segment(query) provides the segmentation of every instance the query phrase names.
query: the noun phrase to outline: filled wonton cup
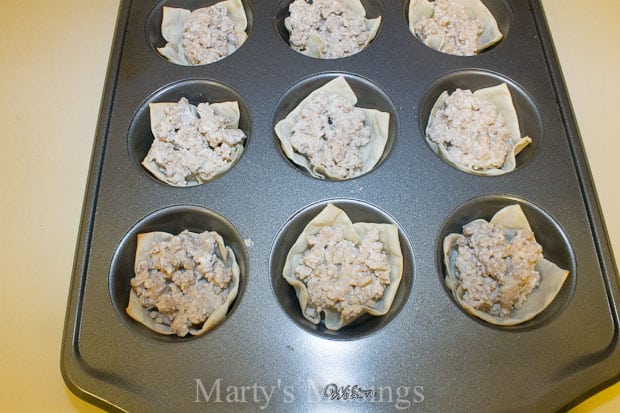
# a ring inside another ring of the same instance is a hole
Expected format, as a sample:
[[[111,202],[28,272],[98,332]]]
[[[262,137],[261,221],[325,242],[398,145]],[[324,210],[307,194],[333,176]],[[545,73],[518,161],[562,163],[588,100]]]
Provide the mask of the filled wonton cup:
[[[375,38],[381,23],[381,16],[373,19],[365,19],[366,11],[360,0],[339,0],[345,9],[349,9],[354,14],[364,19],[365,26],[369,33],[368,40],[364,43],[360,49],[360,51],[366,48],[371,41]],[[309,34],[304,50],[295,50],[302,54],[310,57],[322,59],[326,58],[323,51],[325,47],[325,43],[315,30]],[[288,32],[292,33],[293,29],[288,19],[284,19],[284,25]]]
[[[295,269],[300,263],[304,254],[309,248],[307,241],[308,236],[316,234],[324,227],[328,226],[337,227],[343,231],[345,239],[358,245],[366,233],[375,228],[379,229],[379,240],[383,245],[383,249],[387,255],[390,271],[390,284],[385,287],[383,297],[372,306],[360,306],[360,311],[356,316],[348,318],[334,309],[327,309],[323,311],[325,327],[330,330],[339,330],[365,314],[380,316],[387,314],[391,307],[398,289],[403,274],[403,257],[400,245],[398,230],[394,224],[381,224],[357,222],[353,224],[344,211],[330,203],[315,217],[309,222],[297,239],[288,253],[283,269],[283,276],[286,280],[295,290],[303,316],[313,324],[319,324],[321,320],[321,313],[307,311],[309,299],[307,285],[295,276]]]
[[[479,46],[476,50],[476,54],[498,43],[503,37],[503,36],[493,15],[480,0],[453,0],[458,3],[462,4],[471,18],[477,18],[483,26],[483,31],[480,36],[479,41]],[[426,0],[410,0],[408,11],[409,29],[412,34],[417,37],[414,27],[423,19],[431,18],[434,13],[434,2]],[[430,36],[423,41],[426,45],[433,49],[440,51],[443,44],[443,40],[441,36]]]
[[[186,59],[183,43],[183,37],[186,22],[189,17],[191,10],[181,8],[165,7],[163,9],[163,15],[161,28],[162,36],[167,42],[165,46],[156,50],[169,61],[179,65],[190,66],[194,65]],[[234,23],[236,36],[240,45],[244,43],[247,38],[246,30],[248,23],[246,14],[241,0],[226,0],[216,4],[224,5],[228,11],[228,14]],[[237,47],[229,45],[228,56],[236,51]]]
[[[478,170],[462,164],[455,160],[443,145],[435,143],[428,137],[429,131],[433,126],[434,114],[445,106],[445,102],[449,95],[448,91],[444,91],[437,100],[431,110],[426,130],[426,140],[431,148],[442,160],[461,171],[473,174],[487,176],[495,176],[505,174],[514,171],[516,167],[516,156],[527,146],[533,141],[528,135],[522,138],[517,113],[513,103],[510,91],[505,82],[496,86],[479,89],[473,92],[473,95],[495,105],[505,120],[507,126],[510,130],[510,140],[512,144],[512,150],[508,152],[505,161],[501,168],[494,168]]]
[[[296,118],[301,114],[301,108],[314,96],[323,92],[338,94],[354,105],[357,103],[357,97],[343,76],[339,76],[312,92],[305,98],[284,118],[275,125],[274,130],[281,144],[282,150],[291,161],[309,172],[313,177],[322,179],[327,178],[336,180],[349,179],[333,176],[327,173],[323,167],[312,165],[307,157],[295,151],[291,143],[291,139]],[[382,157],[387,143],[389,131],[390,114],[374,109],[359,108],[364,112],[364,124],[370,128],[370,142],[361,148],[361,154],[363,166],[358,176],[366,173],[372,170]]]
[[[452,233],[446,236],[443,241],[443,247],[444,263],[446,271],[445,278],[446,284],[457,302],[466,312],[491,324],[502,326],[511,326],[520,324],[532,319],[545,310],[558,294],[570,272],[561,268],[555,264],[543,258],[536,263],[535,268],[540,274],[540,284],[529,293],[519,309],[515,309],[508,315],[503,317],[492,315],[477,309],[464,301],[463,297],[465,293],[456,274],[457,241],[465,235]],[[502,226],[507,229],[514,229],[531,230],[528,220],[520,206],[516,204],[500,209],[492,218],[489,223]]]
[[[144,167],[158,179],[172,186],[180,187],[193,186],[205,183],[223,174],[229,170],[241,156],[245,146],[241,143],[233,147],[233,155],[231,161],[209,176],[202,176],[198,174],[186,178],[185,185],[179,184],[172,180],[165,174],[157,163],[151,160],[144,159],[141,163]],[[228,101],[226,102],[213,103],[209,106],[214,109],[215,114],[231,120],[229,127],[234,129],[238,128],[240,117],[240,112],[238,102],[234,101]],[[165,116],[165,108],[172,107],[178,103],[170,102],[149,103],[150,119],[150,126],[153,137],[157,140],[157,129],[162,120]]]
[[[211,235],[216,239],[218,256],[226,263],[226,266],[232,269],[232,276],[227,297],[223,304],[216,308],[213,312],[204,322],[199,328],[189,328],[189,333],[194,336],[201,335],[212,329],[225,319],[230,306],[237,296],[240,282],[240,269],[233,251],[230,247],[225,246],[223,238],[217,232],[211,232]],[[156,322],[150,317],[148,309],[141,305],[136,294],[132,288],[130,292],[129,302],[126,311],[129,316],[146,327],[158,333],[165,335],[175,335],[170,326]],[[137,271],[137,263],[149,256],[151,247],[154,242],[169,241],[174,235],[164,232],[151,232],[138,235],[137,240],[136,257],[134,263],[134,271]]]

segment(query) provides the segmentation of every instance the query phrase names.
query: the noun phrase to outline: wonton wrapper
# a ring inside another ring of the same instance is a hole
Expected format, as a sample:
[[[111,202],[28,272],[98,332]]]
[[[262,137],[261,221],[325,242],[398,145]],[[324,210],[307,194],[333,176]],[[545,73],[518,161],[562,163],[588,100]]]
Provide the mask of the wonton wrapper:
[[[381,20],[381,16],[374,19],[365,19],[366,11],[360,0],[339,0],[343,7],[350,10],[356,15],[364,18],[366,28],[370,33],[367,42],[363,45],[359,51],[353,54],[358,53],[368,46],[369,43],[375,38],[380,26]],[[293,49],[293,50],[310,57],[322,59],[330,59],[323,56],[324,42],[315,30],[308,35],[308,37],[305,45],[306,46],[305,50],[301,50]],[[287,17],[284,21],[284,25],[290,35],[292,28]]]
[[[216,239],[218,255],[227,266],[232,269],[232,275],[229,287],[229,292],[227,297],[223,304],[215,309],[211,315],[206,319],[200,328],[195,328],[189,327],[189,333],[195,336],[203,334],[218,325],[226,316],[229,308],[231,304],[237,296],[240,280],[240,270],[235,255],[231,248],[225,245],[223,239],[217,232],[211,231],[210,233]],[[147,309],[141,305],[136,294],[131,287],[129,301],[126,311],[130,317],[152,330],[163,335],[173,335],[171,327],[163,324],[157,323],[150,317]],[[136,256],[134,266],[134,272],[138,262],[149,255],[152,244],[156,242],[169,241],[174,235],[164,232],[151,232],[149,233],[138,234],[137,241]]]
[[[503,36],[494,17],[484,4],[479,0],[453,0],[458,3],[462,4],[470,16],[478,19],[484,28],[479,39],[479,47],[475,50],[477,54],[486,49],[499,42]],[[408,8],[409,29],[412,34],[417,37],[414,28],[416,24],[423,19],[432,17],[434,13],[434,3],[427,0],[411,0]],[[441,36],[429,36],[423,43],[435,50],[441,51],[443,44],[443,40]]]
[[[186,60],[182,42],[185,29],[185,24],[192,11],[180,8],[164,7],[161,29],[163,38],[167,41],[166,45],[162,48],[157,48],[158,52],[162,55],[169,61],[176,64],[187,66],[195,66]],[[241,0],[226,0],[216,4],[222,4],[227,8],[228,14],[235,24],[236,33],[241,46],[247,38],[247,34],[245,31],[247,27],[247,17]],[[229,45],[229,55],[238,49],[232,45]]]
[[[355,178],[354,177],[342,178],[331,176],[320,166],[313,166],[307,157],[295,151],[290,141],[296,117],[300,114],[302,106],[315,95],[323,92],[334,93],[343,97],[354,105],[357,103],[357,98],[349,85],[343,77],[339,76],[312,92],[305,98],[284,118],[275,125],[274,130],[281,143],[283,151],[291,161],[307,170],[313,177],[334,179],[338,180]],[[368,144],[360,148],[363,165],[358,177],[372,170],[382,156],[388,140],[390,114],[374,109],[358,108],[363,111],[365,117],[364,124],[370,128],[370,140]]]
[[[223,167],[215,173],[209,176],[202,176],[198,174],[186,177],[186,185],[176,183],[168,178],[159,166],[155,162],[144,159],[141,164],[158,179],[172,186],[181,187],[198,185],[209,181],[223,174],[230,169],[235,162],[241,157],[244,149],[242,142],[234,146],[233,159]],[[238,128],[240,114],[238,102],[234,101],[211,103],[209,106],[213,109],[215,114],[219,115],[231,120],[229,128],[235,129]],[[178,103],[166,102],[149,103],[151,131],[155,141],[157,128],[164,117],[164,108],[176,105]]]
[[[322,227],[331,226],[340,228],[343,232],[345,239],[359,245],[364,235],[374,228],[379,228],[379,239],[383,244],[383,248],[387,255],[391,276],[391,283],[385,287],[384,295],[373,307],[361,306],[361,312],[357,316],[347,319],[340,313],[332,309],[324,309],[324,322],[327,329],[332,330],[338,330],[352,322],[363,314],[367,313],[373,316],[381,316],[386,314],[390,309],[402,278],[403,266],[403,258],[399,240],[398,228],[392,224],[381,224],[357,222],[353,224],[344,211],[330,203],[315,217],[309,222],[297,239],[288,253],[283,269],[283,276],[290,285],[294,287],[304,317],[314,324],[319,324],[321,320],[320,314],[313,315],[306,312],[309,297],[306,285],[296,277],[294,271],[301,261],[304,254],[308,249],[307,237],[318,233]]]
[[[456,300],[465,311],[485,321],[495,325],[508,326],[520,324],[533,318],[543,311],[557,296],[569,274],[568,270],[562,269],[544,258],[536,263],[535,268],[540,274],[540,284],[527,295],[520,309],[513,309],[512,313],[507,316],[501,317],[492,315],[477,309],[463,301],[464,292],[461,286],[461,282],[456,276],[455,260],[458,254],[456,247],[457,240],[464,238],[464,234],[453,234],[446,235],[443,242],[444,262],[446,269],[446,275],[445,280],[448,287],[452,292]],[[532,231],[529,223],[520,206],[516,204],[501,209],[491,218],[490,223],[502,226],[507,229],[526,229]]]
[[[439,157],[452,166],[462,171],[476,175],[493,176],[501,175],[515,170],[516,166],[516,156],[533,140],[529,137],[521,137],[521,132],[517,115],[508,86],[504,83],[493,87],[485,88],[474,91],[473,95],[495,105],[503,117],[510,132],[510,139],[513,145],[513,149],[509,151],[501,168],[493,168],[481,170],[477,170],[458,163],[454,160],[445,147],[434,142],[428,137],[428,131],[432,127],[434,114],[444,106],[445,102],[449,95],[445,90],[439,97],[431,110],[426,130],[426,140],[431,148]]]

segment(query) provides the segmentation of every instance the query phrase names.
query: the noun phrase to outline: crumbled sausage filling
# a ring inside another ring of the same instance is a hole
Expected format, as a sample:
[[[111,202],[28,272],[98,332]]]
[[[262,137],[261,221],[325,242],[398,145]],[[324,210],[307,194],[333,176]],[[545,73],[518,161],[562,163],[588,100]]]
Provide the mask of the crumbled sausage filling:
[[[459,164],[477,170],[483,170],[502,167],[509,152],[514,148],[510,138],[510,131],[503,116],[495,105],[474,95],[470,90],[458,89],[448,97],[443,106],[433,114],[432,125],[427,132],[428,139],[444,147],[454,161]]]
[[[434,12],[432,17],[420,20],[414,27],[415,34],[424,42],[430,37],[434,37],[439,36],[442,40],[440,50],[442,52],[455,55],[468,56],[475,55],[480,45],[480,35],[484,32],[484,27],[478,19],[469,15],[465,8],[461,3],[451,0],[436,0],[434,3]]]
[[[340,313],[347,319],[355,317],[363,311],[363,307],[373,307],[383,296],[385,288],[391,283],[388,258],[379,239],[379,233],[377,229],[368,232],[359,244],[344,239],[342,230],[336,227],[326,226],[317,233],[307,237],[309,248],[304,254],[300,263],[294,270],[296,277],[306,285],[309,297],[306,311],[312,315],[318,315],[326,309],[332,309]]]
[[[245,139],[245,134],[242,130],[231,127],[232,120],[216,114],[209,103],[200,103],[197,107],[190,104],[186,98],[181,98],[177,104],[171,105],[164,110],[165,116],[157,127],[156,136],[145,160],[154,162],[169,180],[179,185],[184,185],[198,177],[205,181],[209,180],[228,167],[235,159],[236,154]]]
[[[363,111],[355,106],[340,95],[331,93],[317,93],[304,103],[295,119],[292,134],[290,141],[294,150],[307,158],[313,167],[322,167],[329,176],[343,179],[355,177],[361,174],[363,166],[361,148],[370,143],[370,128],[364,124],[365,117]]]
[[[479,310],[495,316],[507,316],[515,309],[519,309],[531,291],[540,284],[540,274],[535,268],[535,263],[543,258],[542,247],[536,242],[532,230],[508,229],[479,219],[463,227],[463,237],[457,241],[456,275],[461,281],[464,294],[463,298],[464,302]]]
[[[289,42],[293,49],[300,51],[306,50],[309,36],[319,36],[323,43],[322,54],[324,58],[339,58],[349,56],[359,52],[371,39],[371,33],[366,26],[365,18],[354,13],[343,5],[340,0],[295,0],[289,6],[290,15],[287,19],[292,29]]]
[[[217,243],[213,235],[208,232],[193,234],[186,230],[167,241],[157,242],[152,245],[148,257],[136,263],[136,275],[131,280],[131,285],[138,298],[139,303],[149,310],[149,314],[155,322],[172,327],[172,332],[180,336],[188,335],[189,327],[199,327],[220,306],[224,303],[229,293],[232,275],[232,269],[226,266],[219,256]]]
[[[195,10],[190,14],[186,22],[182,41],[185,56],[188,62],[193,65],[199,65],[208,64],[219,60],[228,55],[241,46],[242,40],[238,35],[234,22],[228,14],[228,10],[225,6],[218,3],[212,6]]]

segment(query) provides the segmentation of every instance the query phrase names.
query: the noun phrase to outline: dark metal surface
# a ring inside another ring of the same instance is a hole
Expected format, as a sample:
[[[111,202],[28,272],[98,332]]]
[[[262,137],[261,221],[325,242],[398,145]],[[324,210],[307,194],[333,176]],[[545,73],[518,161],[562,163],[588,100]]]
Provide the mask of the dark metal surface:
[[[563,409],[617,378],[620,370],[618,343],[617,275],[588,168],[540,3],[533,0],[484,0],[498,19],[506,38],[494,48],[476,57],[448,56],[429,49],[411,35],[407,28],[405,0],[362,1],[369,10],[384,17],[378,36],[365,51],[346,59],[316,60],[292,51],[282,38],[282,21],[287,1],[243,0],[249,11],[249,40],[234,54],[209,66],[187,67],[170,64],[152,49],[163,44],[158,31],[163,3],[194,9],[216,1],[123,1],[121,6],[94,148],[69,299],[61,359],[62,373],[69,387],[80,396],[107,409],[138,411],[335,411],[552,411]],[[295,234],[330,199],[359,219],[373,218],[398,224],[405,257],[404,279],[393,310],[381,319],[356,324],[336,334],[318,330],[294,314],[294,294],[277,274]],[[555,302],[536,319],[515,328],[496,328],[469,317],[456,305],[443,285],[439,246],[442,236],[473,216],[489,218],[501,205],[520,202],[546,252],[572,273]],[[123,314],[135,243],[131,238],[137,230],[180,229],[184,226],[219,228],[242,261],[242,289],[229,316],[220,326],[202,337],[183,339],[158,336]],[[350,78],[362,105],[391,111],[393,132],[386,154],[375,170],[359,178],[341,182],[314,179],[290,163],[279,149],[272,127],[310,85],[317,85],[340,73]],[[150,98],[196,92],[196,85],[222,97],[237,95],[249,116],[241,125],[249,134],[244,156],[228,173],[205,185],[176,189],[154,179],[139,163],[146,149],[145,104]],[[517,171],[500,177],[481,177],[460,172],[440,160],[425,143],[423,132],[432,102],[444,88],[467,87],[474,89],[506,81],[512,92],[523,129],[535,142],[518,157]],[[373,398],[330,400],[331,384],[375,390]]]

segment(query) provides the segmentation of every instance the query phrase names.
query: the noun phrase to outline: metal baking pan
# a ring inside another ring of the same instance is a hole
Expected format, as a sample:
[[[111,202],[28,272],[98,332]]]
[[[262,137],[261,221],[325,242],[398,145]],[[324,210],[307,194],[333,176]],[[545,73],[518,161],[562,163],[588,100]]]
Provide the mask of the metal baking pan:
[[[120,8],[92,158],[68,303],[61,358],[62,373],[69,388],[79,396],[106,409],[133,411],[400,411],[553,411],[566,409],[619,378],[620,360],[618,345],[618,279],[589,169],[541,5],[535,0],[484,0],[506,37],[493,48],[475,57],[450,56],[431,50],[411,35],[407,27],[407,1],[362,0],[371,18],[381,13],[383,21],[376,39],[362,52],[344,59],[316,60],[289,49],[283,24],[288,1],[243,0],[249,17],[249,38],[235,54],[213,64],[191,68],[170,64],[153,49],[164,44],[159,31],[163,4],[194,9],[216,1],[123,1]],[[279,275],[285,255],[302,228],[329,201],[344,208],[354,221],[394,222],[398,225],[405,261],[403,280],[391,311],[385,316],[365,320],[333,333],[304,321],[292,290]],[[456,305],[443,283],[440,243],[443,236],[475,217],[489,218],[497,209],[514,202],[522,205],[547,255],[572,272],[553,304],[533,320],[512,328],[496,328],[469,316]],[[176,232],[185,229],[217,229],[234,250],[241,264],[241,290],[224,323],[205,335],[193,338],[160,337],[125,315],[137,233],[153,230]],[[338,182],[313,178],[286,160],[272,131],[275,123],[310,90],[338,75],[345,75],[360,98],[359,106],[380,108],[392,114],[392,131],[384,157],[373,171],[356,179]],[[183,97],[191,100],[236,98],[242,109],[242,127],[249,135],[243,156],[229,172],[209,183],[188,188],[173,188],[156,180],[139,164],[152,138],[148,132],[148,102]],[[505,81],[511,89],[523,131],[535,140],[519,157],[516,171],[495,178],[462,173],[438,158],[423,139],[431,105],[442,90],[460,87],[475,89]]]

